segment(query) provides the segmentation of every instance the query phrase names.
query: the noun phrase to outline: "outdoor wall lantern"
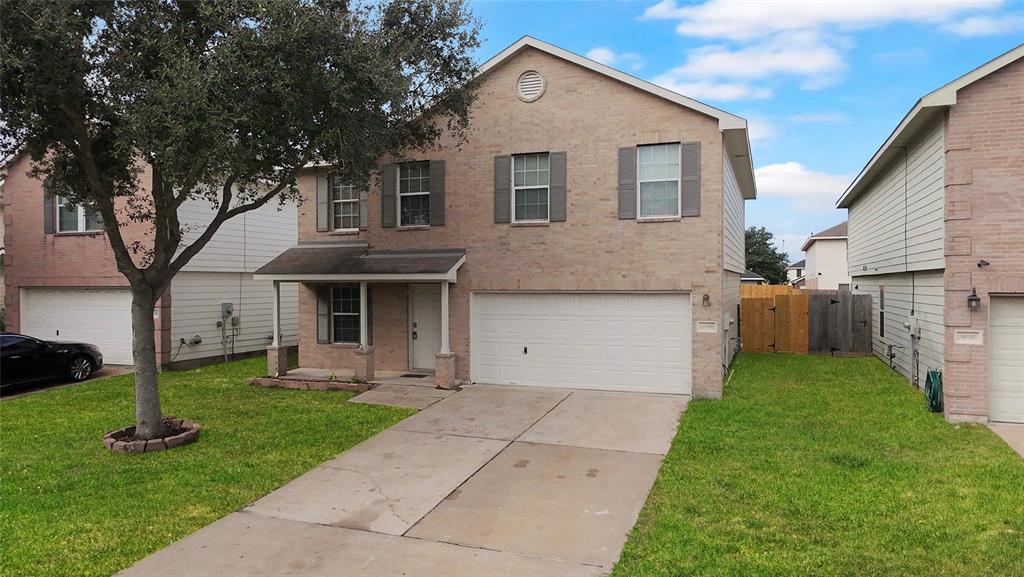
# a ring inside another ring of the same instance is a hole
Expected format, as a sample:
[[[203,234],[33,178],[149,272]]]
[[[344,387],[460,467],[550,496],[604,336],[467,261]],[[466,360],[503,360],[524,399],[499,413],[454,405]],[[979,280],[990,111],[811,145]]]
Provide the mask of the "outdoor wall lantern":
[[[973,311],[979,309],[981,305],[981,299],[977,294],[975,288],[972,288],[972,293],[968,297],[967,302],[969,310]]]
[[[702,297],[702,306],[706,307],[710,306],[710,298],[709,294],[705,293],[704,293]]]

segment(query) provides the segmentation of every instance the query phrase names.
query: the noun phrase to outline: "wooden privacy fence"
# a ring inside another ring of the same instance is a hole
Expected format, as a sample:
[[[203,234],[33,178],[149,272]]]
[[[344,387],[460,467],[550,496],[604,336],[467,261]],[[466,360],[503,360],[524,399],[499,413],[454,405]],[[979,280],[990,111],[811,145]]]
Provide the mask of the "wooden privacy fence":
[[[806,291],[789,285],[741,285],[741,298],[773,298],[778,295],[799,294]]]
[[[795,289],[797,292],[781,291],[773,296],[741,298],[740,325],[743,350],[749,352],[781,352],[801,354],[865,355],[871,352],[871,295],[854,295],[847,291],[805,290]]]

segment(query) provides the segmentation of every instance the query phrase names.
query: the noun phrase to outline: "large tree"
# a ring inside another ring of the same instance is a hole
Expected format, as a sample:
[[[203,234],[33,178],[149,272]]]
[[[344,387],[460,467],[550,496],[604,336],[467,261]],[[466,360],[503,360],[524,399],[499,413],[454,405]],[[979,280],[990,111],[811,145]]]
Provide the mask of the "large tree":
[[[296,173],[311,162],[324,163],[351,181],[367,183],[381,158],[432,145],[446,131],[465,138],[475,83],[471,51],[478,46],[478,25],[460,0],[390,0],[378,3],[340,0],[5,0],[0,10],[2,92],[0,154],[30,153],[34,176],[43,179],[46,190],[100,213],[118,268],[131,286],[137,437],[149,439],[166,435],[158,393],[153,311],[175,274],[208,243],[225,221],[263,205],[297,199]],[[189,199],[204,199],[213,204],[212,221],[193,242],[185,244],[177,210]],[[121,234],[127,222],[144,223],[150,233],[141,241]],[[141,183],[141,170],[152,166],[152,183]]]
[[[773,240],[773,234],[762,227],[752,227],[746,229],[745,241],[746,265],[748,269],[761,275],[772,284],[781,284],[786,282],[786,269],[788,262],[788,256],[776,247]]]

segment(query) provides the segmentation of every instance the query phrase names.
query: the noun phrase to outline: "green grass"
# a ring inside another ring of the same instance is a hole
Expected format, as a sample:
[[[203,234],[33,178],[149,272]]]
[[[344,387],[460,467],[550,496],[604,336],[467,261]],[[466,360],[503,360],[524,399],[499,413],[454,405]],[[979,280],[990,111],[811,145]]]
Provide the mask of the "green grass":
[[[839,359],[805,356],[743,354],[721,401],[692,401],[613,577],[640,576],[943,576],[1024,576],[1024,461],[984,426],[955,426],[925,410],[923,397],[883,364],[873,358]]]
[[[160,375],[164,413],[192,419],[204,426],[199,443],[159,453],[140,455],[113,454],[101,442],[104,432],[130,424],[134,413],[131,375],[115,377],[0,402],[0,574],[7,576],[107,576],[256,499],[320,463],[413,413],[409,410],[346,403],[351,393],[264,389],[247,385],[244,380],[265,370],[265,359],[254,359]]]

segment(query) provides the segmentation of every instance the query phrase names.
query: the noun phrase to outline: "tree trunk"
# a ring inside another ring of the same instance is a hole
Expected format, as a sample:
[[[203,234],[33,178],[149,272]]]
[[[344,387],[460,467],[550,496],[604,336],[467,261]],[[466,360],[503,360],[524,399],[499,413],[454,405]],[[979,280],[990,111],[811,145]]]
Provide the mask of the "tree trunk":
[[[158,387],[158,372],[156,356],[154,311],[156,300],[152,294],[140,294],[144,289],[140,290],[133,287],[132,315],[135,395],[136,405],[136,437],[140,439],[151,439],[167,436],[169,430],[163,422]]]

